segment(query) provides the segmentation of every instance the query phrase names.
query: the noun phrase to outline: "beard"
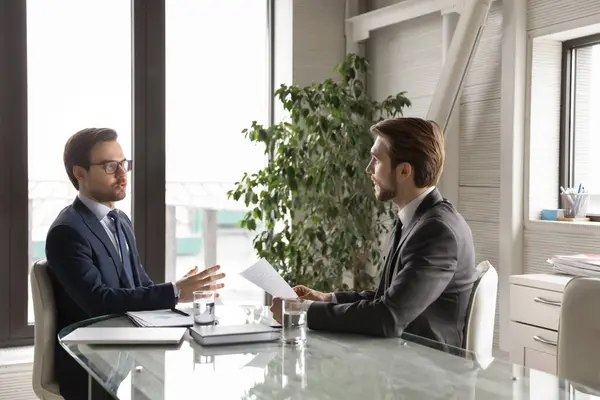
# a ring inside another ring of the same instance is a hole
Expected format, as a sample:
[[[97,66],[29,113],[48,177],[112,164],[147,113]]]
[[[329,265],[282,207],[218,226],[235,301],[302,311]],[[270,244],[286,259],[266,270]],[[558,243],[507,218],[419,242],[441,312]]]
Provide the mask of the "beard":
[[[126,187],[122,190],[114,188],[107,190],[99,190],[91,191],[90,195],[97,201],[103,203],[110,203],[120,201],[124,199],[126,195]]]
[[[376,187],[375,188],[375,195],[377,200],[383,202],[391,200],[396,197],[397,193],[397,190],[390,185],[383,185],[379,182],[375,182]]]

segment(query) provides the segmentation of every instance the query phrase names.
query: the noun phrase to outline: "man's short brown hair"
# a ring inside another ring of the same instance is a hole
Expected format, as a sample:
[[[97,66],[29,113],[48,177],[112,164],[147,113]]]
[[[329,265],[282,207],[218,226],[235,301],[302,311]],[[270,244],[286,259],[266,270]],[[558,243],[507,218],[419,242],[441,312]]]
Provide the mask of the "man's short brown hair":
[[[445,154],[443,132],[437,123],[420,118],[411,117],[390,118],[379,122],[371,127],[371,131],[374,135],[381,136],[388,148],[388,153],[392,162],[392,168],[403,162],[409,163],[413,168],[415,185],[419,188],[434,186],[438,183],[443,169]]]
[[[65,146],[64,151],[63,158],[66,171],[70,180],[76,189],[79,190],[79,184],[73,172],[73,167],[78,166],[89,169],[91,160],[90,160],[92,148],[98,143],[118,140],[118,136],[115,130],[108,128],[86,128],[76,133],[69,138]]]

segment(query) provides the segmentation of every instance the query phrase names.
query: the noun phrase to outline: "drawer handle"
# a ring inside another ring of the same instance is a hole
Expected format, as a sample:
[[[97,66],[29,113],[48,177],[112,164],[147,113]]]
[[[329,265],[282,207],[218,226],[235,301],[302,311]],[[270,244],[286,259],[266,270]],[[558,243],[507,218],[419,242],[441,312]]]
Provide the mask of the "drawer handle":
[[[546,300],[546,299],[540,297],[536,297],[535,296],[534,301],[540,303],[554,306],[559,307],[561,306],[561,302],[559,301]]]
[[[537,335],[534,335],[533,338],[534,340],[548,345],[557,346],[557,343],[553,341],[549,340]]]

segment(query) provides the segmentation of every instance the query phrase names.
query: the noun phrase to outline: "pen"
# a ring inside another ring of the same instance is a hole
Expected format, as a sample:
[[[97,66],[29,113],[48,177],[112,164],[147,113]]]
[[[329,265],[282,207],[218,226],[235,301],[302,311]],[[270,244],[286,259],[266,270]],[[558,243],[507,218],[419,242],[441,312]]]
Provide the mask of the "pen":
[[[190,316],[190,315],[178,309],[174,308],[172,308],[171,311],[184,316]]]

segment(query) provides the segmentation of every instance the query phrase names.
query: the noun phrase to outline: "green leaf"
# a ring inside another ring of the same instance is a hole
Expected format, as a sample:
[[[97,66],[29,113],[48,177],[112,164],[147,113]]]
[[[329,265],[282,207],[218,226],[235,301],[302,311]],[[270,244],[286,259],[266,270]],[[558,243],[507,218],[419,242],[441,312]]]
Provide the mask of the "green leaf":
[[[303,87],[295,85],[280,85],[275,95],[291,118],[266,128],[253,121],[242,132],[248,140],[263,143],[268,159],[267,165],[258,171],[248,171],[227,193],[227,197],[244,203],[249,211],[239,225],[253,232],[260,226],[252,243],[258,256],[267,258],[271,263],[290,284],[302,284],[326,291],[344,288],[343,274],[349,270],[353,275],[353,289],[360,290],[371,287],[375,281],[368,272],[371,264],[380,264],[380,236],[386,232],[384,222],[395,212],[375,198],[370,180],[364,170],[369,161],[373,139],[368,128],[380,119],[402,114],[404,108],[412,106],[405,92],[391,94],[382,101],[371,99],[366,91],[365,78],[368,74],[369,63],[364,57],[350,53],[336,69],[339,79],[329,79]]]

